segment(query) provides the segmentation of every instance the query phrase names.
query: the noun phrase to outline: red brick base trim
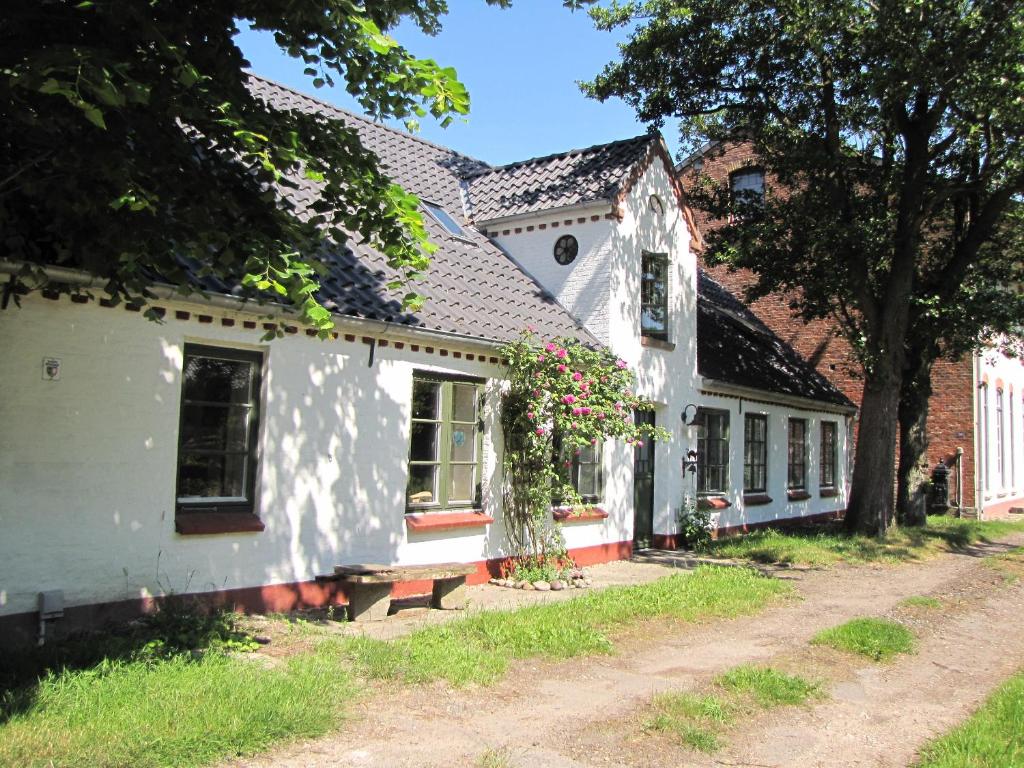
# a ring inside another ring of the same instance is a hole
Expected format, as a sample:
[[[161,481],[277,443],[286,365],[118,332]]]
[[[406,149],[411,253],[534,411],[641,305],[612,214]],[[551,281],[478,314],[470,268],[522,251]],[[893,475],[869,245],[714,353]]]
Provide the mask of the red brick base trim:
[[[184,596],[211,605],[245,613],[270,613],[348,604],[340,582],[305,581],[189,594]],[[65,609],[64,617],[47,625],[47,637],[54,639],[80,629],[100,626],[109,622],[128,620],[154,610],[160,598],[141,598],[137,599],[70,607]],[[0,648],[24,647],[34,643],[38,630],[38,613],[30,612],[0,617]],[[578,566],[582,567],[631,557],[633,545],[630,540],[568,550]],[[477,571],[467,577],[467,584],[480,584],[499,574],[504,558],[476,562]],[[406,597],[431,593],[432,580],[395,583],[392,592],[393,597]]]

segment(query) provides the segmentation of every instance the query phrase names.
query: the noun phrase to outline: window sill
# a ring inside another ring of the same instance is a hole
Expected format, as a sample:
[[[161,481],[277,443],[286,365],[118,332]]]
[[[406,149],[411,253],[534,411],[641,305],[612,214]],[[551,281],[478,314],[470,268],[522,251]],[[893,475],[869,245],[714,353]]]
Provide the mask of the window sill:
[[[184,512],[176,515],[175,522],[175,531],[181,535],[203,535],[248,532],[262,532],[265,528],[264,524],[255,514],[240,512]]]
[[[766,505],[772,503],[773,499],[765,493],[752,493],[743,495],[743,501],[745,506],[753,506]]]
[[[838,496],[838,490],[833,487],[831,488],[821,488],[819,491],[819,497],[825,498]]]
[[[493,522],[494,518],[485,514],[481,511],[473,510],[469,511],[424,513],[407,513],[404,518],[407,529],[411,532],[428,532],[450,530],[465,528],[482,528]]]
[[[811,494],[805,490],[789,490],[787,493],[787,497],[789,501],[801,501],[811,499]]]
[[[569,507],[557,507],[552,509],[552,516],[554,520],[561,522],[590,522],[603,520],[609,517],[609,513],[600,508],[596,507],[573,508]]]
[[[732,505],[728,500],[722,497],[700,497],[697,502],[697,508],[701,510],[723,510],[731,507]]]
[[[642,346],[670,351],[674,350],[676,345],[673,343],[666,340],[651,336],[641,335],[641,342]]]

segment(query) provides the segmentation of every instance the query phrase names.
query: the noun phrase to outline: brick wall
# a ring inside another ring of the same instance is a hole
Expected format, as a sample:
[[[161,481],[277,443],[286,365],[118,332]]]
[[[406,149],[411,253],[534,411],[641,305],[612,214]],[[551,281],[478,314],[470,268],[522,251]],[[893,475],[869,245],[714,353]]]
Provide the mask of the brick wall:
[[[957,447],[964,448],[963,468],[964,505],[974,507],[973,376],[971,361],[968,357],[958,362],[938,361],[933,371],[933,396],[930,404],[928,426],[930,444],[926,456],[931,466],[940,460],[951,462]],[[862,370],[845,339],[837,335],[835,324],[825,319],[806,323],[794,316],[790,306],[795,294],[775,294],[750,303],[751,308],[775,333],[809,361],[859,407],[862,397]],[[726,186],[729,176],[735,170],[757,164],[757,158],[750,144],[735,144],[721,150],[712,150],[703,156],[701,173]],[[730,271],[724,266],[709,267],[701,262],[701,267],[740,298],[755,279],[749,270]],[[694,211],[697,224],[703,233],[722,225],[720,221],[712,220],[702,211]],[[697,174],[692,167],[682,169],[680,176],[685,190],[695,185]],[[765,182],[771,195],[771,177]]]

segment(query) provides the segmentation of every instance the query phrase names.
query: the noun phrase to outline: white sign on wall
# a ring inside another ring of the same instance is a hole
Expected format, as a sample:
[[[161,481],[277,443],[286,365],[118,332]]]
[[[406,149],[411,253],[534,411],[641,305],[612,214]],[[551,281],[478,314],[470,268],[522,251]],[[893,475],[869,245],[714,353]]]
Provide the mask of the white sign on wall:
[[[61,366],[61,360],[53,357],[44,357],[42,363],[42,379],[45,381],[56,381],[60,380]]]

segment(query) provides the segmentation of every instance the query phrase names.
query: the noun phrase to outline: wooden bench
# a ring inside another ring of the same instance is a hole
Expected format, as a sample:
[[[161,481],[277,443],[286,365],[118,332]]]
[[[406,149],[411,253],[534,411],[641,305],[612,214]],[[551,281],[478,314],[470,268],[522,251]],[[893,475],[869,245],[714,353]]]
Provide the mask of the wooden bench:
[[[388,615],[392,587],[395,583],[425,580],[433,580],[431,608],[449,610],[465,608],[467,600],[465,587],[466,577],[476,572],[478,568],[474,564],[445,563],[432,565],[410,566],[363,564],[336,566],[333,576],[326,578],[346,583],[349,619],[353,621],[381,621]]]

